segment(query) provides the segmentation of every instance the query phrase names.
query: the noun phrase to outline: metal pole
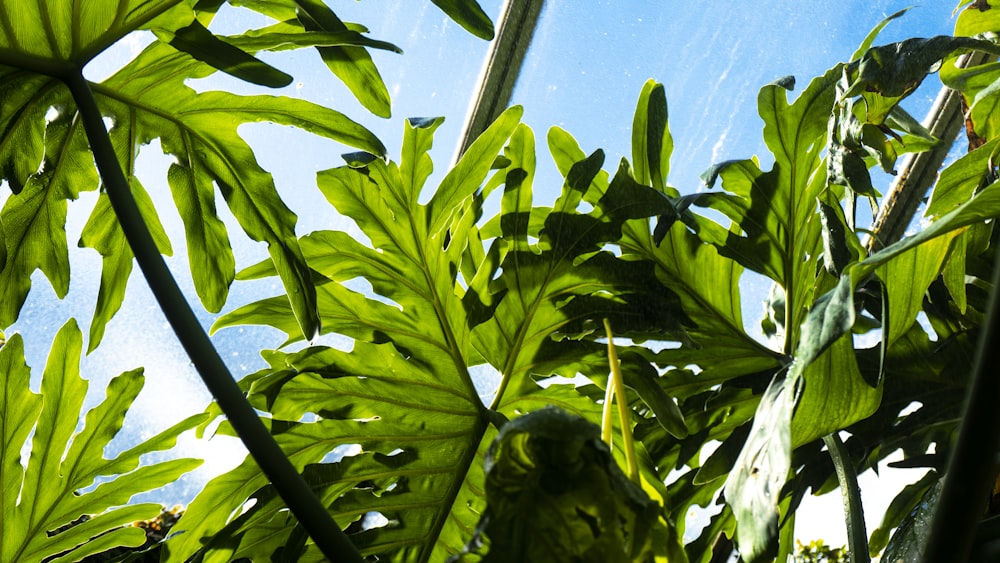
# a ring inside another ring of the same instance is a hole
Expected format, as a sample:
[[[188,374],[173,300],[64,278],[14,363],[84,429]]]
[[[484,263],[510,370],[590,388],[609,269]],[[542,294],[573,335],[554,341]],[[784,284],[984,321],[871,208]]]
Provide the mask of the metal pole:
[[[962,94],[943,85],[923,124],[940,143],[932,149],[924,152],[907,154],[898,175],[883,200],[871,228],[873,234],[865,241],[869,251],[877,251],[901,239],[909,226],[922,200],[937,178],[941,166],[954,143],[964,122],[961,104]],[[978,51],[960,56],[956,64],[961,68],[966,68],[987,62],[988,54]]]
[[[458,160],[475,140],[506,108],[510,101],[514,86],[520,73],[525,55],[534,33],[544,0],[506,0],[501,10],[496,38],[492,44],[479,78],[477,92],[468,112],[454,160]]]

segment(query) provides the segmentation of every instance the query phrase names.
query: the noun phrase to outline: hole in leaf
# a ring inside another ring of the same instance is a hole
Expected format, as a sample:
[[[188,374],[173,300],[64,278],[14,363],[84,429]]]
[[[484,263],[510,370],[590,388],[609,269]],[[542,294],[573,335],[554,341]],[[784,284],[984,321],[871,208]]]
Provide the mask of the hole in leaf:
[[[335,463],[341,461],[343,458],[356,456],[362,453],[363,451],[362,447],[358,444],[343,444],[339,445],[329,452],[322,458],[321,463]]]
[[[390,522],[389,519],[385,517],[382,513],[375,511],[367,512],[362,518],[361,523],[361,530],[367,530],[389,526]]]
[[[342,285],[350,290],[365,296],[369,299],[394,307],[403,312],[403,307],[398,303],[390,298],[378,293],[367,278],[357,277],[343,282]]]

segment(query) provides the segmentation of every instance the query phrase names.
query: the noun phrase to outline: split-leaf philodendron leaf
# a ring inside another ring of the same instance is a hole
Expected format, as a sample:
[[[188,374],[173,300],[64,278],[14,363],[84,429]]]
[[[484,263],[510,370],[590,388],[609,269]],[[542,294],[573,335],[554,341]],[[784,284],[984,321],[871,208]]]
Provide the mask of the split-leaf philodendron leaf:
[[[291,0],[263,3],[238,3],[280,23],[223,39],[206,29],[223,1],[161,0],[100,0],[89,3],[46,1],[30,5],[0,5],[0,176],[14,192],[0,213],[0,327],[14,323],[31,286],[30,274],[40,268],[61,298],[68,292],[69,268],[65,229],[67,205],[83,191],[97,189],[98,180],[77,111],[60,77],[80,70],[94,57],[134,30],[152,30],[159,38],[112,76],[92,86],[104,116],[110,121],[113,146],[141,204],[145,195],[134,166],[141,147],[158,138],[165,153],[174,157],[167,179],[184,226],[191,271],[197,293],[208,311],[220,311],[235,273],[228,232],[216,212],[217,188],[248,237],[266,243],[288,293],[301,334],[310,339],[319,330],[314,289],[294,232],[296,217],[282,202],[270,175],[258,165],[252,149],[236,131],[242,123],[263,121],[292,126],[380,156],[385,148],[368,130],[333,109],[294,98],[195,91],[185,81],[205,77],[218,69],[253,83],[274,87],[286,85],[291,77],[252,56],[255,51],[315,47],[328,66],[374,114],[389,116],[389,95],[365,48],[399,50],[390,44],[366,38],[357,24],[344,24],[323,1]],[[90,329],[90,350],[99,345],[106,325],[121,305],[133,258],[114,217],[99,205],[79,243],[99,250],[104,259],[100,296]],[[441,8],[479,34],[493,25],[475,2],[447,2]],[[148,204],[142,209],[145,220],[155,227],[158,213]],[[161,231],[154,228],[161,251],[169,252],[169,245]]]
[[[4,235],[3,268],[0,272],[0,326],[13,324],[29,290],[32,271],[41,268],[60,297],[68,292],[69,270],[64,228],[68,201],[97,186],[97,179],[78,115],[59,74],[80,68],[119,38],[136,29],[152,29],[171,44],[155,41],[109,79],[92,86],[102,111],[111,123],[111,135],[120,163],[141,202],[143,195],[134,162],[141,147],[155,139],[175,158],[167,177],[184,224],[194,285],[205,307],[214,312],[222,307],[235,271],[228,235],[216,212],[215,191],[218,187],[243,230],[254,240],[265,242],[285,284],[302,334],[310,338],[318,329],[314,291],[294,232],[295,215],[281,203],[270,175],[257,165],[252,150],[237,133],[237,126],[247,122],[268,121],[293,126],[369,152],[382,154],[382,144],[367,130],[336,111],[297,99],[269,96],[241,96],[224,92],[195,92],[184,81],[207,76],[218,67],[243,78],[273,86],[283,83],[274,72],[238,47],[239,36],[220,51],[221,41],[204,28],[213,12],[198,11],[188,2],[120,2],[101,0],[100,5],[50,2],[39,3],[37,12],[23,6],[3,5],[0,15],[11,26],[0,29],[0,171],[16,194],[8,199],[0,217]],[[113,216],[98,209],[80,243],[99,249],[104,259],[101,293],[91,330],[90,349],[99,343],[107,322],[120,306],[132,258]],[[306,33],[301,24],[282,27],[283,33]],[[156,211],[146,205],[146,221],[156,225]],[[161,234],[161,251],[170,248]],[[257,33],[258,48],[267,36]]]
[[[122,428],[127,409],[141,389],[144,381],[141,368],[122,374],[110,381],[105,399],[87,413],[81,430],[77,431],[80,411],[89,384],[78,373],[83,338],[74,321],[70,321],[56,334],[42,379],[40,394],[29,389],[30,371],[24,360],[24,342],[16,333],[0,349],[0,373],[4,373],[4,383],[0,388],[0,507],[0,561],[75,561],[120,546],[138,547],[146,542],[145,531],[127,524],[156,517],[163,508],[157,503],[127,504],[133,495],[166,485],[201,464],[201,460],[179,459],[140,465],[140,456],[172,448],[179,434],[205,421],[206,415],[195,415],[109,459],[104,457],[106,447]],[[30,454],[26,462],[21,457],[23,445],[30,439]]]
[[[669,202],[652,189],[632,182],[626,166],[605,191],[595,180],[602,173],[603,154],[598,151],[569,167],[562,193],[552,208],[531,208],[535,152],[533,132],[518,123],[519,108],[508,110],[473,144],[425,205],[418,196],[431,169],[427,155],[438,120],[411,120],[406,128],[400,164],[375,160],[319,173],[320,188],[340,213],[353,219],[371,243],[371,247],[342,233],[320,231],[301,240],[309,265],[317,274],[319,303],[324,330],[353,338],[353,353],[309,348],[294,355],[274,354],[271,369],[248,382],[251,400],[291,426],[275,432],[279,441],[308,439],[295,448],[306,471],[336,446],[357,443],[363,452],[319,472],[335,471],[338,478],[316,486],[347,523],[375,510],[389,520],[388,526],[357,530],[355,540],[363,553],[380,554],[406,561],[434,561],[462,551],[482,509],[482,456],[493,435],[490,407],[510,419],[550,403],[599,421],[600,406],[566,385],[537,386],[537,376],[583,373],[604,386],[608,368],[602,344],[579,336],[591,333],[607,318],[624,333],[679,337],[690,323],[675,293],[658,283],[653,262],[620,259],[601,247],[620,238],[625,222],[661,212]],[[277,549],[285,535],[264,546],[252,543],[253,522],[273,521],[276,502],[251,510],[240,522],[212,519],[207,512],[224,499],[244,499],[264,482],[249,472],[241,478],[223,477],[195,502],[178,526],[196,526],[192,539],[209,530],[227,530],[232,540],[219,539],[218,546],[234,556]],[[683,421],[674,401],[641,366],[647,361],[635,356],[623,369],[627,383],[632,379],[637,400],[675,418],[670,429],[682,435]],[[280,296],[239,308],[218,321],[216,329],[239,323],[266,323],[297,335],[287,316],[287,300]],[[496,393],[475,386],[473,367],[486,363],[501,377]],[[479,226],[483,199],[494,189],[503,189],[499,215]],[[380,299],[357,293],[338,283],[362,275]],[[180,537],[173,547],[181,558],[202,547]],[[273,267],[261,263],[240,276],[274,275]],[[662,202],[655,207],[625,205],[628,191],[643,201]],[[392,477],[379,468],[378,462],[399,463]],[[320,416],[315,423],[299,423],[304,411]],[[492,171],[502,149],[504,167]],[[591,211],[580,211],[583,202],[593,202]],[[402,505],[425,508],[399,510]]]

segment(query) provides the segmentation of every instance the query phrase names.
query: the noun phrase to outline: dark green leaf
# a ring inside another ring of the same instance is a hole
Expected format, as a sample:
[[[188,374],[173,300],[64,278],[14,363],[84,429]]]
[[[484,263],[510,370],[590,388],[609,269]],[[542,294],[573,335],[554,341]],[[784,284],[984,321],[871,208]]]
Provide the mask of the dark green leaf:
[[[879,526],[871,534],[869,545],[869,549],[872,555],[877,555],[885,549],[889,541],[891,531],[899,526],[917,507],[929,489],[941,478],[935,471],[930,471],[919,480],[904,487],[892,500],[883,517]]]
[[[882,558],[891,561],[898,561],[904,563],[918,563],[923,561],[923,551],[926,538],[930,532],[932,519],[942,487],[942,480],[937,480],[925,489],[919,501],[904,519],[899,524],[885,548]]]
[[[476,0],[432,0],[433,3],[470,33],[484,40],[492,40],[494,36],[494,24]]]
[[[791,420],[798,393],[798,378],[782,378],[774,379],[762,396],[747,440],[725,485],[725,498],[736,517],[738,546],[742,558],[749,563],[754,563],[774,556],[777,545],[778,522],[780,494],[791,466]]]
[[[213,34],[196,20],[187,26],[173,31],[165,31],[158,34],[162,40],[179,50],[189,54],[196,59],[237,78],[259,85],[275,88],[287,86],[293,80],[291,76],[263,62],[246,52]]]
[[[844,93],[843,97],[852,97],[867,91],[874,91],[886,97],[897,97],[904,96],[916,88],[930,69],[939,61],[955,51],[979,50],[1000,55],[1000,47],[986,41],[964,37],[937,36],[930,38],[914,38],[883,46],[870,49],[852,67],[856,65],[858,75]]]
[[[651,553],[651,525],[657,518],[657,504],[625,476],[600,438],[600,428],[587,420],[554,408],[546,408],[516,419],[505,425],[489,450],[486,459],[486,494],[487,508],[467,549],[472,552],[456,559],[488,562],[597,560],[612,562],[645,561]]]

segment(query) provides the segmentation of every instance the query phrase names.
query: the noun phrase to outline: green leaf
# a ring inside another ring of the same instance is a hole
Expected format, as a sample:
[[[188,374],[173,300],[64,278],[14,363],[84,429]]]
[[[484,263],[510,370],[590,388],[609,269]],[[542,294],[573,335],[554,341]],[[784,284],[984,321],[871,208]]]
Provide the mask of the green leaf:
[[[986,41],[967,37],[936,36],[931,38],[911,38],[900,42],[873,48],[857,61],[857,76],[844,93],[843,97],[851,97],[866,91],[874,91],[886,97],[901,97],[911,92],[918,86],[929,69],[948,55],[957,51],[981,50],[993,54],[1000,54],[1000,47]]]
[[[71,68],[81,68],[94,57],[134,30],[154,27],[175,30],[191,23],[194,17],[190,2],[180,2],[176,0],[97,0],[87,4],[39,3],[28,6],[0,5],[0,19],[6,23],[0,31],[0,64],[13,67],[34,68],[45,73],[56,73]]]
[[[708,242],[715,244],[721,253],[770,278],[783,287],[790,314],[786,320],[787,336],[792,343],[798,340],[798,329],[808,310],[816,281],[817,263],[823,254],[820,221],[815,220],[817,199],[824,186],[822,155],[827,122],[834,104],[837,67],[813,81],[791,105],[786,100],[786,91],[780,83],[764,86],[758,96],[759,112],[764,121],[764,139],[775,160],[773,168],[765,174],[754,160],[734,161],[721,164],[706,177],[710,187],[716,177],[722,178],[722,187],[732,194],[729,198],[708,200],[737,223],[746,235],[740,236],[706,220],[698,220],[699,234]]]
[[[996,3],[987,0],[987,2],[981,2],[989,8],[984,10],[976,7],[971,7],[960,12],[956,22],[955,31],[955,35],[968,36],[974,36],[984,33],[1000,31],[1000,13],[998,15]]]
[[[457,204],[472,194],[484,180],[492,167],[493,159],[513,132],[523,113],[521,106],[513,106],[505,111],[476,139],[452,170],[450,170],[428,203],[428,233],[433,236],[437,236],[450,220],[452,212],[457,208]]]
[[[736,532],[741,557],[750,563],[773,557],[777,546],[778,521],[780,493],[791,467],[791,433],[789,429],[798,391],[798,378],[775,378],[768,387],[761,398],[747,441],[725,485],[725,497],[736,518],[737,524]]]
[[[161,40],[203,62],[234,77],[259,85],[275,88],[285,87],[293,81],[291,76],[261,61],[248,53],[216,36],[196,20],[187,26],[173,31],[163,31],[157,34]]]
[[[882,552],[886,547],[889,541],[891,531],[899,526],[916,509],[929,488],[936,484],[940,477],[935,471],[930,471],[916,482],[906,485],[892,500],[883,517],[879,526],[872,532],[869,544],[869,550],[873,556]]]
[[[600,438],[600,428],[587,420],[550,407],[519,418],[505,425],[489,449],[486,459],[486,510],[467,549],[456,561],[555,561],[594,560],[619,562],[646,561],[651,555],[651,524],[657,520],[657,504],[623,473]]]
[[[994,180],[993,167],[993,160],[997,151],[1000,150],[1000,139],[995,139],[962,156],[942,171],[939,180],[935,185],[924,216],[931,218],[939,218],[966,202],[983,188]]]
[[[802,373],[808,366],[854,325],[855,313],[852,282],[850,276],[842,276],[833,290],[818,300],[802,325],[800,341],[796,347],[795,359],[790,369],[790,377],[795,377]]]
[[[1000,216],[1000,183],[995,181],[966,201],[934,221],[927,227],[915,234],[904,238],[848,268],[847,272],[856,283],[882,265],[914,248],[958,229]]]
[[[938,502],[943,483],[941,479],[936,481],[926,488],[917,505],[897,527],[886,547],[882,557],[890,561],[916,562],[923,560],[923,551],[927,536],[930,534],[933,515]]]
[[[69,112],[60,112],[48,125],[44,133],[45,139],[44,165],[39,172],[25,178],[19,193],[8,198],[0,214],[0,223],[3,229],[6,261],[0,273],[0,325],[7,327],[15,321],[31,286],[31,275],[35,269],[41,269],[60,298],[65,296],[69,288],[69,263],[65,229],[67,200],[76,199],[80,191],[96,189],[97,178],[82,130]],[[17,128],[33,128],[39,121],[44,122],[44,112],[36,115],[41,109],[33,105],[52,101],[48,94],[39,94],[30,108],[23,108],[26,114],[8,137],[1,138],[0,142],[16,161],[22,156],[16,154],[22,137]],[[12,186],[18,186],[17,180],[11,179]],[[30,141],[24,148],[31,151]],[[34,173],[41,163],[36,162]],[[53,83],[46,88],[57,88]],[[10,164],[15,168],[19,165],[15,162]]]
[[[391,104],[388,91],[368,52],[363,47],[353,46],[323,46],[316,49],[327,66],[349,89],[363,106],[377,116],[388,118],[391,114]],[[341,33],[350,30],[322,0],[294,0],[297,20],[302,29],[308,32],[322,32]]]
[[[135,158],[143,145],[158,137],[164,150],[176,158],[168,178],[186,228],[192,272],[198,294],[208,309],[217,312],[224,302],[234,275],[228,237],[216,212],[214,190],[217,185],[244,231],[253,239],[266,242],[291,297],[295,317],[304,336],[312,337],[318,329],[314,290],[294,233],[295,217],[280,201],[270,176],[257,165],[252,151],[237,133],[239,124],[263,120],[293,126],[380,156],[385,148],[369,131],[335,111],[300,100],[267,96],[237,96],[222,92],[195,93],[184,81],[208,76],[216,69],[162,42],[155,42],[108,80],[92,86],[104,114],[112,123],[111,138],[127,177],[133,177]],[[219,42],[204,28],[213,13],[207,10],[196,23],[189,3],[116,1],[104,0],[77,13],[72,6],[55,5],[25,10],[0,9],[20,32],[15,36],[0,32],[0,80],[5,93],[0,121],[0,170],[15,192],[29,192],[8,199],[0,223],[4,236],[0,293],[4,296],[0,322],[5,327],[14,321],[30,287],[30,276],[35,269],[42,269],[59,295],[65,294],[68,275],[64,229],[66,201],[96,186],[93,161],[68,92],[58,79],[35,74],[69,72],[135,28],[155,28],[162,36],[185,37],[202,46]],[[103,298],[92,325],[95,345],[109,317],[120,305],[121,288],[106,280]],[[87,243],[100,247],[106,262],[106,272],[121,271],[130,259],[123,245],[89,236]],[[222,57],[221,67],[238,62],[232,50],[225,57],[214,46],[209,54]],[[251,64],[249,74],[270,81]],[[58,110],[54,118],[46,115],[50,107]],[[38,42],[24,41],[38,34]],[[293,27],[284,34],[304,30]]]
[[[622,228],[622,238],[617,242],[624,256],[646,260],[654,263],[656,280],[645,290],[651,293],[670,291],[679,297],[682,309],[691,323],[685,323],[684,334],[694,342],[693,349],[662,350],[658,361],[681,367],[696,363],[702,371],[701,376],[708,386],[710,381],[717,383],[735,375],[777,367],[777,356],[744,332],[738,283],[743,268],[735,261],[720,255],[714,246],[703,243],[681,223],[674,224],[660,242],[655,241],[647,218],[625,222]],[[584,159],[585,155],[570,134],[554,127],[549,134],[549,148],[561,172],[567,176],[573,164]],[[608,176],[602,172],[594,177],[589,193],[602,194],[608,191]],[[642,187],[632,184],[622,192],[621,199],[638,202]],[[655,215],[657,207],[646,208],[647,215]],[[658,206],[670,205],[661,198]],[[634,132],[633,138],[646,138]]]
[[[918,313],[922,310],[924,296],[928,288],[941,272],[946,258],[950,255],[953,244],[960,231],[953,231],[901,254],[875,271],[885,284],[888,292],[889,324],[883,338],[887,338],[887,345],[891,346],[899,337],[903,336],[915,321]]]
[[[124,299],[126,286],[132,270],[133,254],[106,194],[102,192],[81,234],[80,246],[92,247],[103,256],[101,281],[94,314],[89,333],[88,353],[94,351],[101,342],[107,324],[120,307]],[[169,255],[171,251],[170,242],[156,214],[148,194],[135,177],[132,178],[132,193],[154,240],[162,253]],[[225,266],[227,254],[223,252],[218,255],[220,265]]]
[[[78,365],[83,339],[72,319],[57,333],[42,379],[39,395],[29,389],[30,372],[24,361],[22,339],[16,334],[0,348],[0,364],[7,378],[0,397],[0,431],[2,436],[0,494],[5,513],[0,523],[0,559],[12,561],[38,561],[61,553],[65,559],[75,559],[116,546],[136,547],[145,541],[145,534],[114,531],[131,522],[156,516],[162,507],[154,504],[126,505],[133,495],[165,485],[201,464],[200,460],[178,459],[140,466],[140,456],[172,447],[178,435],[200,423],[206,415],[196,415],[109,460],[103,455],[109,443],[121,430],[127,410],[143,385],[141,370],[128,371],[110,381],[105,400],[88,412],[82,430],[74,435],[88,383],[80,377]],[[30,458],[22,465],[21,448],[32,433]],[[86,523],[65,527],[82,515],[93,515]],[[92,545],[89,541],[100,536],[102,540]]]
[[[632,158],[635,180],[641,184],[650,185],[662,192],[666,190],[665,180],[669,172],[669,161],[673,148],[673,139],[667,126],[668,118],[667,104],[663,85],[650,80],[643,85],[633,121],[632,138]]]
[[[476,0],[431,0],[434,4],[465,29],[477,37],[486,40],[492,40],[494,36],[494,24]]]

